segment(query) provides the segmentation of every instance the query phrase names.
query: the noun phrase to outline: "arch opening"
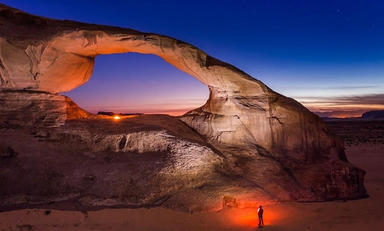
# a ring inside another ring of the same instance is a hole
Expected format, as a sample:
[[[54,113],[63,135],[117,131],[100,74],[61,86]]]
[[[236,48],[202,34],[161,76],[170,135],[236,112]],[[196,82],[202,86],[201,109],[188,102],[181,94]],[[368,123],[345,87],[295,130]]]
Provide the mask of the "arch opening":
[[[208,100],[209,94],[209,89],[205,85],[195,78],[185,73],[166,62],[158,56],[149,54],[129,53],[101,55],[96,57],[94,69],[90,79],[81,86],[63,94],[70,97],[82,108],[92,113],[104,112],[125,113],[166,114],[173,116],[178,116],[201,106]]]

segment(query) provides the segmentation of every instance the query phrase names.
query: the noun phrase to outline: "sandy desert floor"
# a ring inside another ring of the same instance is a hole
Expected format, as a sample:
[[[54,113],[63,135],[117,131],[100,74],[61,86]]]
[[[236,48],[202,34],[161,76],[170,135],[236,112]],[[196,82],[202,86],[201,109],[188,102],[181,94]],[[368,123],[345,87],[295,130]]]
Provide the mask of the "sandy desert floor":
[[[107,209],[85,213],[70,211],[35,209],[28,209],[5,212],[0,213],[0,231],[31,230],[96,230],[127,231],[164,230],[168,231],[177,230],[253,230],[257,229],[257,218],[255,209],[243,209],[231,208],[216,212],[194,213],[193,214],[169,210],[162,208],[140,209]],[[340,201],[319,203],[282,203],[265,206],[265,226],[262,230],[313,230],[326,231],[337,230],[360,231],[364,230],[375,231],[384,231],[384,144],[361,144],[349,146],[346,150],[349,160],[353,163],[367,171],[366,178],[366,185],[370,198],[344,202]]]

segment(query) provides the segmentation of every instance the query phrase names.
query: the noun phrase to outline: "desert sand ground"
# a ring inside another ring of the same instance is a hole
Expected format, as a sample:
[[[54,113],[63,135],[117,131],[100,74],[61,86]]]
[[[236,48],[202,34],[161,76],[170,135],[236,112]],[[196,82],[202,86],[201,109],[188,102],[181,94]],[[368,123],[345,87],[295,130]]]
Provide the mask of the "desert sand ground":
[[[68,211],[37,209],[27,209],[4,212],[0,213],[0,231],[31,230],[85,230],[102,230],[121,231],[130,230],[134,231],[157,230],[171,231],[178,230],[257,230],[257,216],[254,208],[239,209],[233,207],[216,212],[188,213],[175,211],[162,208],[140,209],[107,209],[85,213],[74,211]],[[329,231],[334,230],[363,231],[361,230],[378,231],[384,230],[384,144],[378,143],[363,143],[350,144],[346,148],[347,156],[352,163],[367,171],[365,184],[369,194],[369,198],[345,202],[341,201],[314,203],[281,203],[265,206],[265,226],[262,230],[290,230],[294,231],[309,230]]]

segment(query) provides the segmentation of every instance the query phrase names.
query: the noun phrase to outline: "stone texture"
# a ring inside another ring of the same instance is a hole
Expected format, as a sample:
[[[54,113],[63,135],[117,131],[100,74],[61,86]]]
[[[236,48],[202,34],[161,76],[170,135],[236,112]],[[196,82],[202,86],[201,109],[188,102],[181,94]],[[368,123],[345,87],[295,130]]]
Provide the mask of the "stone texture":
[[[122,153],[139,152],[166,152],[168,158],[180,171],[169,171],[169,177],[175,180],[174,184],[166,187],[178,187],[177,179],[190,168],[194,169],[205,168],[207,160],[213,160],[213,152],[221,161],[208,161],[213,167],[217,181],[204,188],[204,183],[191,185],[182,189],[172,191],[168,206],[179,208],[185,206],[190,208],[194,205],[208,203],[205,196],[185,199],[185,195],[190,195],[184,190],[192,190],[195,194],[214,195],[209,198],[227,195],[236,199],[258,200],[262,198],[271,200],[320,201],[338,199],[354,199],[366,196],[363,180],[364,172],[348,162],[344,152],[343,144],[330,132],[321,119],[294,100],[278,94],[259,81],[233,66],[216,59],[190,44],[165,36],[121,28],[55,20],[30,15],[0,4],[0,87],[2,91],[1,120],[25,126],[44,127],[59,127],[73,119],[82,121],[81,131],[72,127],[68,130],[59,132],[87,144],[82,152],[98,153],[99,152]],[[99,54],[134,52],[157,55],[177,68],[195,77],[210,88],[210,96],[206,104],[178,118],[196,132],[193,136],[201,136],[203,147],[180,140],[184,133],[176,132],[177,136],[171,137],[168,132],[140,130],[134,132],[109,135],[103,130],[96,133],[97,137],[83,132],[93,125],[80,118],[98,118],[81,110],[69,99],[59,95],[58,93],[72,90],[88,81],[92,73],[94,58]],[[154,186],[150,184],[145,189],[159,195]],[[97,198],[111,199],[111,194],[100,194]],[[114,185],[110,190],[117,192]],[[51,194],[58,196],[62,191]],[[21,188],[18,193],[25,193]],[[203,154],[207,159],[198,155]]]
[[[42,206],[50,204],[62,208],[60,203],[66,202],[76,209],[96,209],[108,207],[137,207],[162,205],[176,209],[191,210],[210,210],[219,208],[223,196],[226,191],[242,195],[246,190],[235,182],[221,175],[218,169],[222,168],[224,158],[210,147],[198,133],[176,118],[163,115],[144,115],[121,120],[117,122],[108,118],[102,119],[70,120],[64,125],[57,128],[14,128],[0,129],[0,148],[5,154],[10,147],[18,152],[17,158],[0,158],[1,167],[0,172],[0,209],[9,209]]]
[[[56,127],[64,124],[66,120],[77,119],[91,117],[91,115],[78,107],[70,98],[65,96],[43,92],[22,90],[0,90],[0,125],[7,126],[27,126],[50,127]]]

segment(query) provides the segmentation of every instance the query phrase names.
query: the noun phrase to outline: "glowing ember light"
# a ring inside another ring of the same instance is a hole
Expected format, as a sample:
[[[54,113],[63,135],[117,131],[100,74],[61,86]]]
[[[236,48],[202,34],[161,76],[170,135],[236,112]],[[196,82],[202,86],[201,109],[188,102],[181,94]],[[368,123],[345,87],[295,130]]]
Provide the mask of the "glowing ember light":
[[[112,117],[114,118],[112,119],[116,120],[120,120],[122,118],[120,116],[116,115]]]

